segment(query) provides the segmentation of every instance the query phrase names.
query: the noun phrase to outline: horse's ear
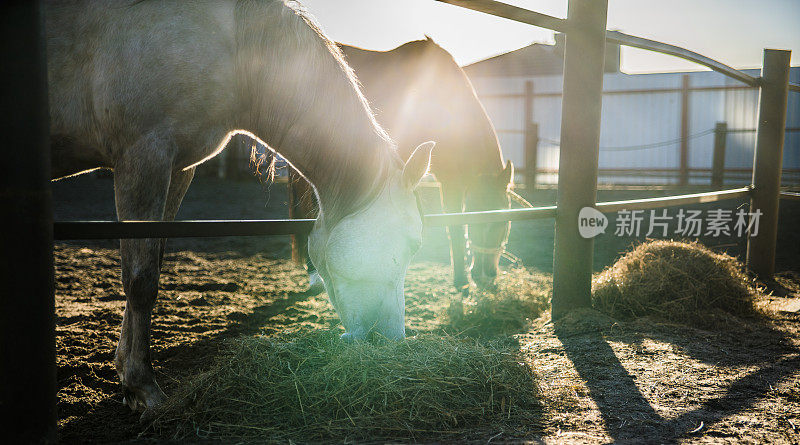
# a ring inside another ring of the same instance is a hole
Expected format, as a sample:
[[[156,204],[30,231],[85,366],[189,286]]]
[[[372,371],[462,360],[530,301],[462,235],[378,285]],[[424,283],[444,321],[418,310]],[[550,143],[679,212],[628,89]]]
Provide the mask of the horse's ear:
[[[513,181],[514,175],[514,168],[513,164],[511,160],[507,160],[506,164],[502,172],[500,173],[501,183],[505,185],[511,185]]]
[[[436,142],[428,141],[418,146],[414,151],[404,166],[402,175],[403,179],[403,183],[408,189],[413,190],[417,186],[424,175],[426,174],[430,164],[431,152]]]

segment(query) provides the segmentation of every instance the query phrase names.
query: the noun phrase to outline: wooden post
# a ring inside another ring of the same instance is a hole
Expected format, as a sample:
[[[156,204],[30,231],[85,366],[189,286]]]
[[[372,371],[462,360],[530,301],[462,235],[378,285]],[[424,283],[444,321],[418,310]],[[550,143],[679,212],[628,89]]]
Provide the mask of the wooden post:
[[[56,381],[53,280],[53,227],[48,116],[47,79],[44,30],[41,7],[42,1],[10,1],[0,4],[0,89],[0,132],[3,136],[3,171],[0,175],[0,207],[6,215],[0,237],[0,365],[0,414],[5,426],[2,434],[4,443],[54,443],[56,439]]]
[[[538,164],[539,125],[534,122],[529,122],[526,127],[525,142],[525,155],[526,189],[532,191],[536,188]]]
[[[572,309],[591,306],[591,284],[593,249],[593,240],[581,237],[578,230],[578,215],[582,207],[595,206],[597,184],[606,23],[608,0],[570,0],[568,10],[569,31],[566,37],[561,133],[554,257],[554,277],[552,307],[552,318],[557,319]]]
[[[681,100],[681,119],[680,136],[681,140],[680,145],[680,161],[679,181],[680,185],[688,185],[689,181],[689,151],[688,147],[689,125],[689,119],[690,79],[688,74],[682,75]]]
[[[525,169],[525,184],[526,190],[533,191],[536,186],[536,177],[538,165],[538,125],[533,121],[534,89],[533,81],[525,81],[524,125],[523,127],[525,134],[524,149]]]
[[[717,122],[714,131],[714,143],[712,167],[711,181],[711,185],[718,188],[723,186],[724,180],[725,158],[727,135],[727,122]]]
[[[746,264],[748,268],[757,274],[761,279],[772,280],[775,270],[775,253],[777,233],[779,199],[788,90],[790,51],[768,49],[764,51],[759,100],[758,122],[754,160],[752,197],[750,207],[751,212],[761,212],[757,236],[750,236],[748,240]]]

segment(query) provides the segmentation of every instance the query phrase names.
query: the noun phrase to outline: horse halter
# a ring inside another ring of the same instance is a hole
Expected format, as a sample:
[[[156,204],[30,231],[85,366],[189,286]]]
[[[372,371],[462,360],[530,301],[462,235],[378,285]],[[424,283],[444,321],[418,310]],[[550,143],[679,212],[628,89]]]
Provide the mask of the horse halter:
[[[467,240],[467,247],[471,253],[477,253],[489,255],[498,254],[504,256],[508,255],[514,257],[509,259],[515,262],[519,260],[517,258],[506,251],[509,235],[507,232],[506,235],[500,246],[496,247],[487,247],[476,244],[470,239]],[[530,202],[512,190],[508,189],[507,194],[511,199],[513,201],[524,207],[529,208],[535,207]]]
[[[488,247],[479,245],[474,243],[471,239],[467,238],[467,247],[471,253],[477,253],[489,255],[497,254],[502,255],[505,253],[509,237],[509,232],[507,231],[500,245],[496,247]]]
[[[468,239],[467,246],[470,252],[490,255],[493,254],[503,254],[505,251],[507,243],[507,236],[500,246],[493,248],[482,246],[476,244]]]

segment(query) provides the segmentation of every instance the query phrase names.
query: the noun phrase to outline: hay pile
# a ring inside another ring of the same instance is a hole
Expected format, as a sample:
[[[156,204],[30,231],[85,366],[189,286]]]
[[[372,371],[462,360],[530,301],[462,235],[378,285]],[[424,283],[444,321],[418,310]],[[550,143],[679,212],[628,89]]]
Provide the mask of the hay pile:
[[[504,345],[446,336],[422,336],[402,341],[346,344],[333,332],[319,332],[294,338],[244,338],[229,342],[227,351],[205,372],[192,379],[160,409],[152,426],[158,437],[223,439],[227,441],[323,441],[400,439],[463,438],[465,434],[490,431],[490,427],[510,431],[513,425],[535,425],[539,410],[535,375]]]
[[[731,256],[716,253],[696,242],[648,241],[639,245],[593,279],[592,294],[594,308],[617,318],[628,319],[644,316],[650,316],[669,321],[705,325],[712,324],[720,317],[720,313],[741,316],[751,316],[756,314],[754,299],[757,293],[753,280],[746,275],[737,261]]]
[[[467,298],[457,297],[451,301],[447,311],[448,327],[456,332],[470,335],[489,336],[524,332],[536,318],[549,308],[553,277],[516,267],[498,276],[496,289],[489,291],[475,291]]]

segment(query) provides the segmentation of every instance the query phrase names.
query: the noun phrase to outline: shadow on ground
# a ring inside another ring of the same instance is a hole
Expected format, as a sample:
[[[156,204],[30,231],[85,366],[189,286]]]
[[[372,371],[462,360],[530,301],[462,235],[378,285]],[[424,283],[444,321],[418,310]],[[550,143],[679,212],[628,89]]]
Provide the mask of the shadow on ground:
[[[712,332],[681,326],[660,324],[651,320],[642,319],[636,322],[608,325],[598,330],[576,330],[571,326],[556,321],[554,330],[569,360],[588,389],[588,393],[600,412],[606,432],[616,442],[651,440],[656,442],[671,441],[699,435],[730,439],[731,431],[715,431],[715,425],[725,420],[740,416],[767,399],[798,398],[791,382],[800,369],[800,351],[781,329],[776,329],[768,319],[740,321],[730,328]],[[682,397],[686,406],[677,409],[665,409],[662,405],[672,404]],[[690,357],[672,363],[669,354],[670,347],[674,353]],[[785,321],[797,323],[800,316],[783,314]],[[736,374],[717,372],[721,367],[735,368]],[[788,420],[785,425],[793,434],[795,426]],[[653,366],[646,370],[649,354]]]

